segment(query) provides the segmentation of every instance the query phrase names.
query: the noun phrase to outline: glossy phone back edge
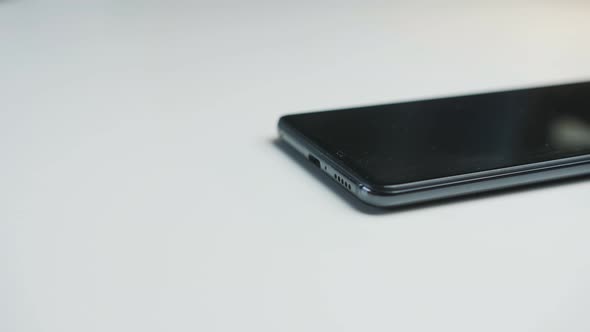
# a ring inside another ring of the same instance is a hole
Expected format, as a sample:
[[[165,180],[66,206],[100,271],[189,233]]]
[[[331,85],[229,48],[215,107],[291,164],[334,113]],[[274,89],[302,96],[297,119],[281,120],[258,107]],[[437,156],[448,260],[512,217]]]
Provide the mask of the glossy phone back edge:
[[[422,183],[385,186],[368,183],[337,160],[333,159],[312,142],[301,135],[287,125],[281,119],[278,124],[279,135],[281,139],[307,159],[313,158],[317,159],[319,169],[350,193],[366,204],[378,207],[398,207],[437,200],[519,187],[586,175],[590,175],[590,156],[584,156],[514,167],[475,174],[470,174],[469,178],[464,179],[460,177],[436,179]]]

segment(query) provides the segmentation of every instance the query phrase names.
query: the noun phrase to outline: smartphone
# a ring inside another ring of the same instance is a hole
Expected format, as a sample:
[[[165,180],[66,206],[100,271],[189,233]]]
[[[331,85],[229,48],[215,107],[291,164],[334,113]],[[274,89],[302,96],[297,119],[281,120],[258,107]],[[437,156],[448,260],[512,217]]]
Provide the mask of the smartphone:
[[[279,134],[282,139],[348,192],[367,204],[382,207],[392,207],[537,183],[590,174],[590,82],[577,83],[470,95],[319,112],[288,115],[281,117],[278,123]]]

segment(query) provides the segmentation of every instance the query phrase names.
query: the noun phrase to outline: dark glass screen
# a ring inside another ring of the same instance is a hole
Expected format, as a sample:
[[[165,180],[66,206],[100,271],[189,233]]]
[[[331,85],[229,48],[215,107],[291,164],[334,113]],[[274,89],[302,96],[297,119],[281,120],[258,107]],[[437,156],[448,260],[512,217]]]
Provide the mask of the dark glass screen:
[[[340,159],[361,176],[376,184],[399,184],[494,169],[575,156],[590,154],[590,82],[558,86],[465,96],[333,111],[292,115],[284,118],[285,123],[311,140],[335,158]]]

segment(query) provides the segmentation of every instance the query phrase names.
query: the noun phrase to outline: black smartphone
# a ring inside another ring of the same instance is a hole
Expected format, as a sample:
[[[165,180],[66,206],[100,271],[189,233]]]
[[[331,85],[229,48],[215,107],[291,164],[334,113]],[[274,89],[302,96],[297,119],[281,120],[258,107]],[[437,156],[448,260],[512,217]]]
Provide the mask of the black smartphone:
[[[577,83],[400,103],[283,116],[278,123],[280,137],[346,190],[364,202],[374,206],[389,207],[531,184],[570,177],[590,174],[590,82]]]

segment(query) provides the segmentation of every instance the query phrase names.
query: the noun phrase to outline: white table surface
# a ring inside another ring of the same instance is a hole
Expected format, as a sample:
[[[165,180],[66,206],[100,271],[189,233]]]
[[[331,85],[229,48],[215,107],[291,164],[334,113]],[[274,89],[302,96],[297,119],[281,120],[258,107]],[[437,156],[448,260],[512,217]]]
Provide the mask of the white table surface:
[[[145,1],[135,0],[73,1],[1,0],[0,9],[0,331],[454,331],[590,331],[590,181],[573,181],[534,189],[428,205],[386,213],[361,210],[332,186],[320,180],[275,143],[277,119],[281,114],[590,79],[590,4],[586,1],[451,2],[406,4],[388,1]]]

